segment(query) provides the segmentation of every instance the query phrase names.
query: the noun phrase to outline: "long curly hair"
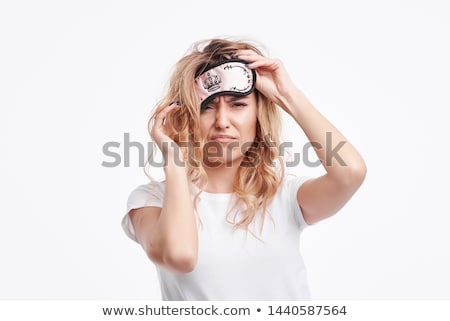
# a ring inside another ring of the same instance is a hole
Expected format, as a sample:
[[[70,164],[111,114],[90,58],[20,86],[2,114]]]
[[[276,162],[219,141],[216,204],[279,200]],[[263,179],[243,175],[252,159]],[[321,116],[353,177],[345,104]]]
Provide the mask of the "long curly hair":
[[[149,128],[157,114],[174,101],[182,102],[181,108],[169,115],[166,120],[166,126],[171,134],[169,135],[178,145],[181,141],[188,152],[184,154],[184,160],[187,166],[187,173],[189,181],[199,187],[200,191],[194,198],[195,208],[202,188],[206,185],[208,178],[202,164],[204,148],[206,142],[200,131],[200,101],[195,88],[194,79],[211,66],[232,58],[236,51],[250,49],[264,56],[262,46],[253,41],[222,39],[215,38],[200,41],[193,44],[184,56],[178,61],[170,78],[166,95],[157,103],[149,121]],[[242,161],[234,181],[233,189],[237,200],[229,213],[235,212],[240,215],[228,215],[227,220],[237,228],[242,227],[249,230],[249,226],[258,215],[260,219],[260,229],[262,229],[268,206],[275,194],[284,176],[284,164],[279,152],[281,129],[281,116],[278,107],[271,101],[255,89],[258,109],[255,140]]]

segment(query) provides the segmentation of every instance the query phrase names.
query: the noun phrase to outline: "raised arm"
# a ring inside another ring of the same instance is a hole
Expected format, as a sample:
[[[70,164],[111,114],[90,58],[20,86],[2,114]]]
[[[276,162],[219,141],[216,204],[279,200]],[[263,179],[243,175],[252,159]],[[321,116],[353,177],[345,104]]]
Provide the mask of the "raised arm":
[[[163,152],[166,163],[165,169],[166,185],[163,204],[163,208],[153,207],[145,207],[133,210],[129,214],[136,233],[136,239],[140,243],[150,259],[155,263],[172,270],[182,273],[190,272],[195,268],[198,254],[198,236],[192,200],[190,194],[189,185],[186,173],[186,166],[179,166],[182,159],[180,148],[167,136],[164,126],[164,120],[167,114],[180,106],[170,105],[157,115],[151,131],[151,135],[153,140]]]
[[[311,224],[331,216],[341,209],[350,199],[364,181],[366,173],[366,164],[359,153],[337,128],[316,109],[301,91],[291,80],[281,61],[263,57],[250,50],[246,50],[238,53],[240,58],[250,62],[249,67],[256,69],[258,74],[256,87],[263,94],[273,101],[291,115],[307,136],[326,171],[324,175],[307,181],[301,185],[297,193],[297,199],[307,223]]]

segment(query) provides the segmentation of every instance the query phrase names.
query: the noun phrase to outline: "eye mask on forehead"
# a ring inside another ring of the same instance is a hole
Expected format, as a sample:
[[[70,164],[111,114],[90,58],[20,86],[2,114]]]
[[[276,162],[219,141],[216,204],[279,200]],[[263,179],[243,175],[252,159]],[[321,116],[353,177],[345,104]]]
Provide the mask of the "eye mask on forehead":
[[[256,74],[255,70],[248,68],[246,61],[237,59],[231,59],[212,66],[195,79],[195,86],[201,102],[201,110],[204,110],[209,103],[217,96],[224,95],[245,96],[250,94],[255,89],[256,79]]]

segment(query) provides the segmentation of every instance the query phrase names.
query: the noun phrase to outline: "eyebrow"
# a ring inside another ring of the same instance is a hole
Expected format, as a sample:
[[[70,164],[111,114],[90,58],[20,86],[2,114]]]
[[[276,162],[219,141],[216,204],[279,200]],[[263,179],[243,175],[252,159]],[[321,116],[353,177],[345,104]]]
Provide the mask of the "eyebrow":
[[[238,100],[247,99],[249,98],[248,94],[247,96],[236,96],[232,95],[229,100],[229,101],[233,102]]]

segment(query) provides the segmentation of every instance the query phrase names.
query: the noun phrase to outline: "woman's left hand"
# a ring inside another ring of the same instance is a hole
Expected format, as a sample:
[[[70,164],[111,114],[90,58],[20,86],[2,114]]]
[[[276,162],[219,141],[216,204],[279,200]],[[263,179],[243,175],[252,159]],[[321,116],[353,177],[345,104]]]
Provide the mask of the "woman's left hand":
[[[268,98],[281,107],[287,112],[290,113],[285,103],[286,99],[297,89],[290,77],[281,60],[277,59],[272,59],[264,57],[251,50],[241,50],[237,52],[238,58],[249,62],[248,67],[256,70],[257,74],[256,89]]]

